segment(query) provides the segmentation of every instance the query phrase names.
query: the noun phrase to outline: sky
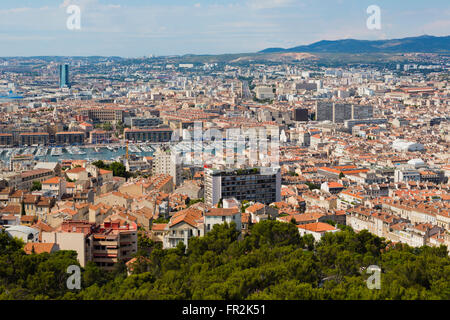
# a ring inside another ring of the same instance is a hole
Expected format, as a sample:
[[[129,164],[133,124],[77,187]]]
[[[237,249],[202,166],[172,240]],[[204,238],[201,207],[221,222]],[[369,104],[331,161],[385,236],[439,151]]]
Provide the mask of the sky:
[[[323,40],[333,40],[350,38],[371,40],[400,38],[425,34],[439,36],[450,35],[450,0],[243,0],[31,0],[0,0],[0,56],[88,56],[97,55],[106,56],[139,57],[152,55],[214,54],[255,52],[271,47],[282,47],[287,48]],[[366,22],[370,16],[366,9],[371,5],[376,5],[380,8],[381,30],[368,29]],[[69,29],[66,22],[72,16],[65,10],[72,5],[80,7],[80,29]]]

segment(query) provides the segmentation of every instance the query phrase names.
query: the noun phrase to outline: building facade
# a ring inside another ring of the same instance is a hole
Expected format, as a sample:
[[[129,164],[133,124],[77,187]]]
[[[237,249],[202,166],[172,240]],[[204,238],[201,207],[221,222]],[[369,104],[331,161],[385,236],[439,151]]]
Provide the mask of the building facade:
[[[222,170],[206,169],[205,174],[205,201],[208,205],[213,206],[217,204],[220,199],[233,197],[240,201],[244,200],[264,203],[269,204],[281,200],[281,175],[279,166],[274,168],[262,168],[240,169]]]
[[[124,131],[125,140],[136,142],[170,142],[172,134],[173,131],[169,129],[158,128],[156,129],[128,129],[127,127]]]

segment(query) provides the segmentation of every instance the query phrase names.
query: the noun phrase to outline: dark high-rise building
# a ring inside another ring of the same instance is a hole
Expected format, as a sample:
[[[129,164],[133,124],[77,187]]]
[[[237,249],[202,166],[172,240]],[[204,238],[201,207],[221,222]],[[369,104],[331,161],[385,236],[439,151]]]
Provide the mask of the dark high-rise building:
[[[294,121],[308,121],[308,109],[298,108],[294,110]]]
[[[70,87],[69,78],[69,64],[59,65],[59,76],[60,88],[66,87]]]
[[[350,120],[351,119],[355,120],[360,119],[369,119],[373,117],[373,106],[369,105],[356,105],[345,103],[323,102],[316,102],[316,121],[324,121],[328,120],[337,123],[342,123],[346,120]]]

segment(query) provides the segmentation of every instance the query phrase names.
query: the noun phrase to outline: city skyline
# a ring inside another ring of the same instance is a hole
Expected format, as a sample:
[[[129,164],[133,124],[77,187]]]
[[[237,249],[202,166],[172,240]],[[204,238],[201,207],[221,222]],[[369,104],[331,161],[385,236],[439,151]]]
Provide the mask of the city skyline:
[[[0,44],[3,48],[1,56],[109,56],[136,57],[152,55],[213,54],[256,52],[271,47],[290,47],[309,44],[320,40],[355,39],[373,40],[401,38],[425,34],[442,36],[450,34],[450,8],[446,1],[436,1],[431,9],[419,1],[409,1],[407,11],[403,4],[384,1],[328,1],[320,4],[310,0],[218,1],[211,3],[207,1],[151,1],[143,5],[140,1],[100,0],[58,1],[54,0],[32,1],[7,1],[0,3]],[[370,5],[378,5],[381,11],[381,30],[369,30],[365,23],[370,15],[366,11]],[[80,29],[70,30],[67,26],[67,20],[71,15],[65,11],[69,5],[78,5],[81,12]]]

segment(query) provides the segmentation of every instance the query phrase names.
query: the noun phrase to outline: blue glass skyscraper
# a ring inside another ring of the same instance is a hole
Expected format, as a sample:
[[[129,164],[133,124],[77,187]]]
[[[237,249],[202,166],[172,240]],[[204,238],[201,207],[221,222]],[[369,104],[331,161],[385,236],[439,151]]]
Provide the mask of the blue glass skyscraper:
[[[59,65],[59,74],[60,88],[66,87],[70,87],[69,78],[69,64]]]

